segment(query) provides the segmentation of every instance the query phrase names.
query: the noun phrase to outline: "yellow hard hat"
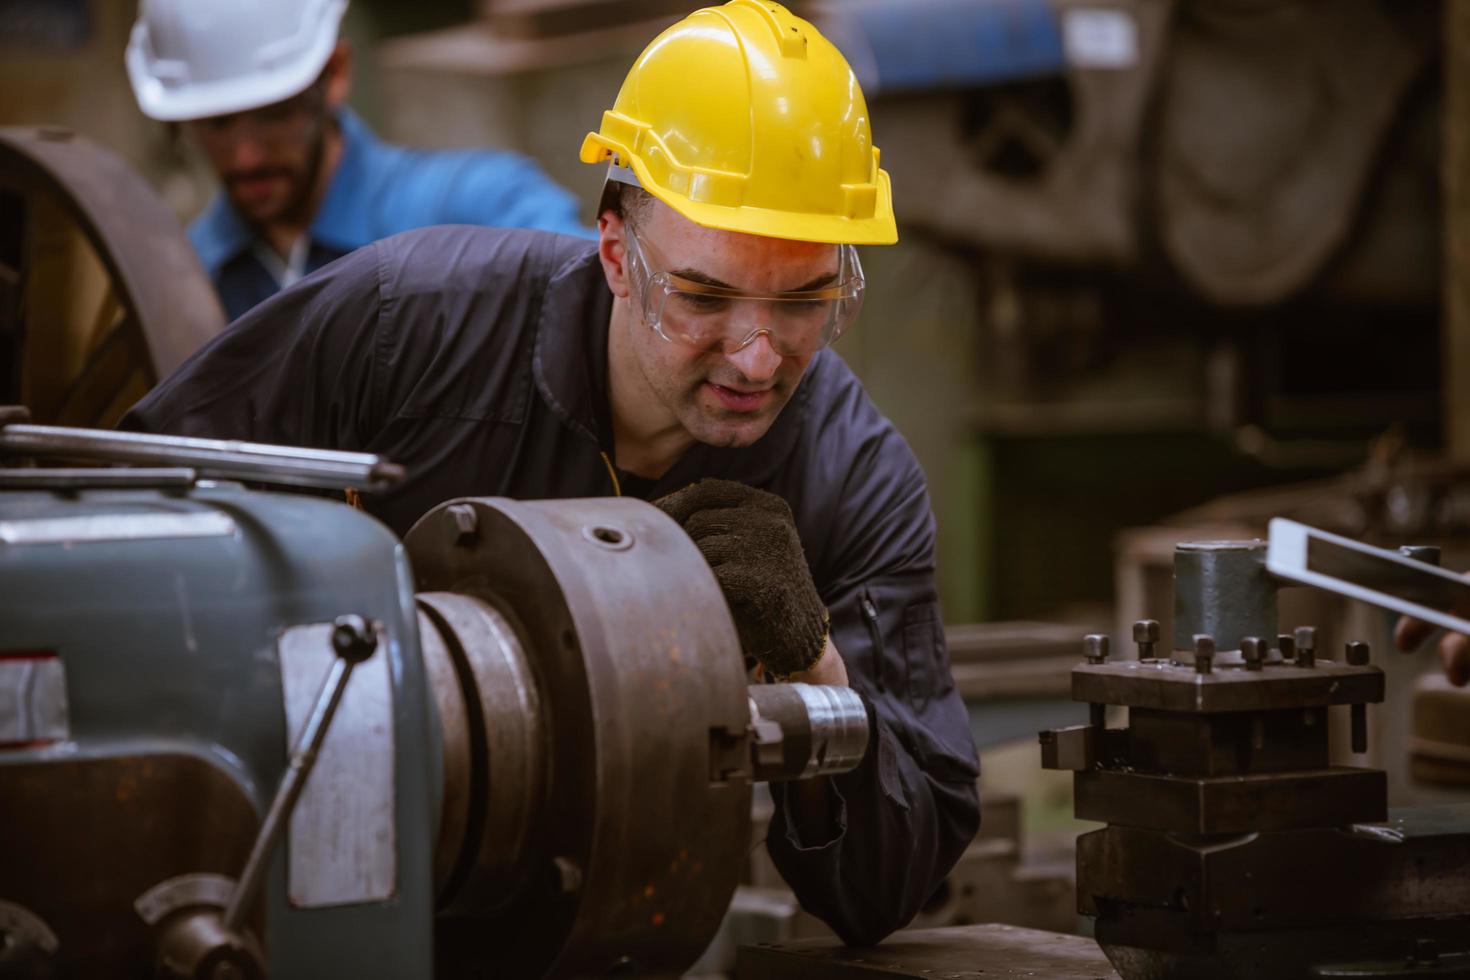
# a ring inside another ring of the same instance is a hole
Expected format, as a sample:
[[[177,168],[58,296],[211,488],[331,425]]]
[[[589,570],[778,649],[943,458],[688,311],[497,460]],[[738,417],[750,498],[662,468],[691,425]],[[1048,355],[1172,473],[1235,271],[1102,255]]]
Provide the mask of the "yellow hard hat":
[[[588,164],[612,159],[614,167],[628,168],[640,186],[690,220],[702,226],[769,237],[841,244],[893,244],[897,239],[888,174],[879,167],[879,151],[872,143],[868,110],[857,80],[842,54],[810,24],[771,0],[732,0],[722,6],[698,10],[657,37],[634,62],[612,109],[604,113],[600,131],[587,135],[579,156]]]

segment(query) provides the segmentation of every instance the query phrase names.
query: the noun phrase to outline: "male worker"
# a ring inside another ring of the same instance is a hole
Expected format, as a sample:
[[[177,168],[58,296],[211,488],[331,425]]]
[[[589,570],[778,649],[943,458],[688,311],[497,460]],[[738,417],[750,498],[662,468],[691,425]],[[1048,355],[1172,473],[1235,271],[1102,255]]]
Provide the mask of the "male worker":
[[[224,186],[188,232],[231,320],[304,275],[376,239],[414,228],[452,223],[541,228],[577,235],[591,234],[577,220],[575,199],[528,160],[514,153],[482,151],[418,152],[380,142],[346,106],[351,80],[351,50],[337,35],[348,0],[144,0],[126,52],[127,70],[141,110],[153,119],[181,123]]]
[[[772,788],[777,806],[766,844],[800,901],[852,944],[871,944],[909,921],[940,884],[977,829],[976,759],[966,713],[952,683],[934,585],[935,534],[924,478],[910,450],[829,345],[855,317],[865,285],[853,245],[896,241],[888,175],[879,168],[862,93],[845,60],[814,28],[769,0],[735,0],[693,14],[661,35],[636,61],[611,111],[582,146],[584,162],[612,161],[596,244],[538,232],[443,227],[408,233],[366,247],[263,304],[215,340],[134,409],[129,424],[146,430],[377,452],[406,466],[406,482],[363,503],[398,533],[444,499],[470,495],[551,498],[629,494],[657,501],[684,526],[709,560],[731,606],[744,647],[771,673],[817,683],[850,684],[868,703],[873,735],[862,766],[838,777]]]

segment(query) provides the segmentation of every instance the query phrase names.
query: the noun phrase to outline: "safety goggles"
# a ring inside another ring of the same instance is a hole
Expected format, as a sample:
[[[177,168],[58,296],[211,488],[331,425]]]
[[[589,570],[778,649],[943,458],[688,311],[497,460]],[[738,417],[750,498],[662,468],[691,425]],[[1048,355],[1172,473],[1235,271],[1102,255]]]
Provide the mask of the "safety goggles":
[[[702,283],[665,271],[654,263],[630,222],[624,222],[625,238],[633,289],[645,322],[666,340],[709,352],[734,354],[764,335],[780,356],[807,356],[835,341],[852,321],[861,307],[865,282],[855,248],[848,245],[839,246],[839,266],[835,285],[810,290],[787,292],[753,292]]]

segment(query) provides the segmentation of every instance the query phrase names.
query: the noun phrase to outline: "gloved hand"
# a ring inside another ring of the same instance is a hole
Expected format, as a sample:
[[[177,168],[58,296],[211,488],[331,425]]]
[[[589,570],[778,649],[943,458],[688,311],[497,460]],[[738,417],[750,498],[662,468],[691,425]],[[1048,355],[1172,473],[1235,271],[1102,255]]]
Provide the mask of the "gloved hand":
[[[813,582],[788,504],[776,495],[728,480],[705,479],[653,502],[688,532],[713,570],[730,607],[744,651],[758,660],[768,672],[781,677],[811,668],[821,656],[828,637],[829,617]]]

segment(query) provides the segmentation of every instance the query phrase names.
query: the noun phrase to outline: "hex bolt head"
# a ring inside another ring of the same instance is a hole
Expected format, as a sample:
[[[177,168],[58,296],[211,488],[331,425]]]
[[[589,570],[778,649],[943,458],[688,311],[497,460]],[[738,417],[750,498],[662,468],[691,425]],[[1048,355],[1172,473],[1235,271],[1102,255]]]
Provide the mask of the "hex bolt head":
[[[447,518],[451,523],[455,534],[454,544],[459,547],[470,547],[478,540],[478,520],[476,512],[473,506],[468,504],[453,504],[447,508]]]
[[[1247,670],[1258,671],[1262,669],[1265,643],[1259,637],[1243,637],[1240,642],[1240,649],[1244,659]]]
[[[1212,672],[1216,645],[1213,636],[1206,634],[1196,634],[1193,638],[1195,657],[1195,667],[1197,674],[1208,674]]]
[[[369,658],[376,648],[378,642],[376,624],[357,615],[350,614],[337,617],[334,623],[331,640],[334,651],[345,660],[353,664],[361,663]]]
[[[1296,648],[1294,636],[1286,634],[1279,634],[1277,638],[1277,647],[1284,662],[1290,662],[1295,658],[1296,652]]]
[[[1402,546],[1398,549],[1400,554],[1412,560],[1437,566],[1441,565],[1441,549],[1436,546],[1418,545]]]
[[[1368,644],[1360,641],[1353,641],[1346,644],[1345,654],[1347,663],[1354,666],[1363,666],[1370,663],[1370,649]]]
[[[1132,629],[1133,638],[1139,649],[1139,659],[1153,659],[1155,655],[1155,646],[1160,638],[1160,629],[1158,621],[1147,619],[1134,622]]]
[[[1084,655],[1088,663],[1095,664],[1106,663],[1110,653],[1110,637],[1103,634],[1087,634],[1083,640]]]
[[[1310,626],[1303,626],[1295,629],[1296,663],[1297,667],[1313,667],[1315,663],[1316,629]]]

